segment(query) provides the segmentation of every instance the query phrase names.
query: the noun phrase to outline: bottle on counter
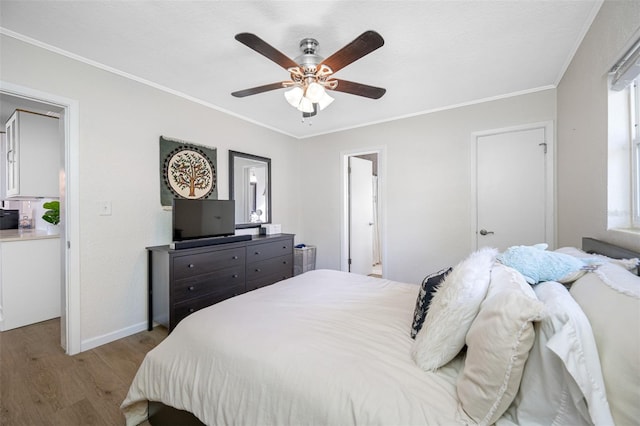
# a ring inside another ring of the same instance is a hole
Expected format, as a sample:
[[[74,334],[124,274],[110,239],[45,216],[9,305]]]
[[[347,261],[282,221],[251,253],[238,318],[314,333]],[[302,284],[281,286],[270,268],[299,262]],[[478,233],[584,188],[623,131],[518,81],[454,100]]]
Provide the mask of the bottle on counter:
[[[32,219],[25,215],[20,219],[19,224],[19,229],[31,229],[32,227]]]

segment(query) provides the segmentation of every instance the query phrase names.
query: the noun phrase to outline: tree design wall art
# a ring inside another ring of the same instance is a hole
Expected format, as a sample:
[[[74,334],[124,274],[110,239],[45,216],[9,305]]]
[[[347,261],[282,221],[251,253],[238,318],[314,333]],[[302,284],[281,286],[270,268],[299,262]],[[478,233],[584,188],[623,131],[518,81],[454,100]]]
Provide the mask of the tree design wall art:
[[[212,168],[208,165],[208,159],[195,150],[180,150],[168,158],[168,170],[169,184],[175,192],[179,193],[184,196],[190,198],[196,197],[196,189],[205,191],[211,189],[212,177]]]
[[[161,193],[161,205],[166,206],[171,206],[173,198],[204,199],[217,199],[216,149],[207,147],[199,146],[182,141],[168,138],[161,136],[160,141]]]

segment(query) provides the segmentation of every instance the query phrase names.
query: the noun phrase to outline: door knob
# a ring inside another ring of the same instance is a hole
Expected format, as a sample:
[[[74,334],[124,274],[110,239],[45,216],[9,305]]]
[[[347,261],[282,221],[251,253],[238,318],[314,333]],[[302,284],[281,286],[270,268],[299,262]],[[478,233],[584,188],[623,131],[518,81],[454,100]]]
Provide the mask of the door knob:
[[[482,229],[479,231],[480,235],[485,235],[494,234],[494,232],[492,231],[487,231],[486,229]]]

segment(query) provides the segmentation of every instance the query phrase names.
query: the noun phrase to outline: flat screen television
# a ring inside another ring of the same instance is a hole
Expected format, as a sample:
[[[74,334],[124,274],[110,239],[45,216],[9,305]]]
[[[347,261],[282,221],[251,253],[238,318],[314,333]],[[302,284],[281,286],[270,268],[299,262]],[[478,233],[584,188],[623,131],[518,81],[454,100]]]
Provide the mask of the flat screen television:
[[[173,209],[172,214],[173,241],[181,241],[205,238],[228,236],[235,234],[235,201],[231,200],[200,199],[196,200],[192,199],[174,199],[172,205]]]

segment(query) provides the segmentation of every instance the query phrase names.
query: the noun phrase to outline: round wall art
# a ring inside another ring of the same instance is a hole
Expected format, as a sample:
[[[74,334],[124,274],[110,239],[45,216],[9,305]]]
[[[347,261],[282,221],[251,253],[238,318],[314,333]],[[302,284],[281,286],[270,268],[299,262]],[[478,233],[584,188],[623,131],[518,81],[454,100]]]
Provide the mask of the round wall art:
[[[163,205],[171,205],[171,199],[176,198],[198,199],[217,198],[217,177],[215,161],[215,150],[161,137],[160,141],[161,145],[162,179],[161,200]]]

